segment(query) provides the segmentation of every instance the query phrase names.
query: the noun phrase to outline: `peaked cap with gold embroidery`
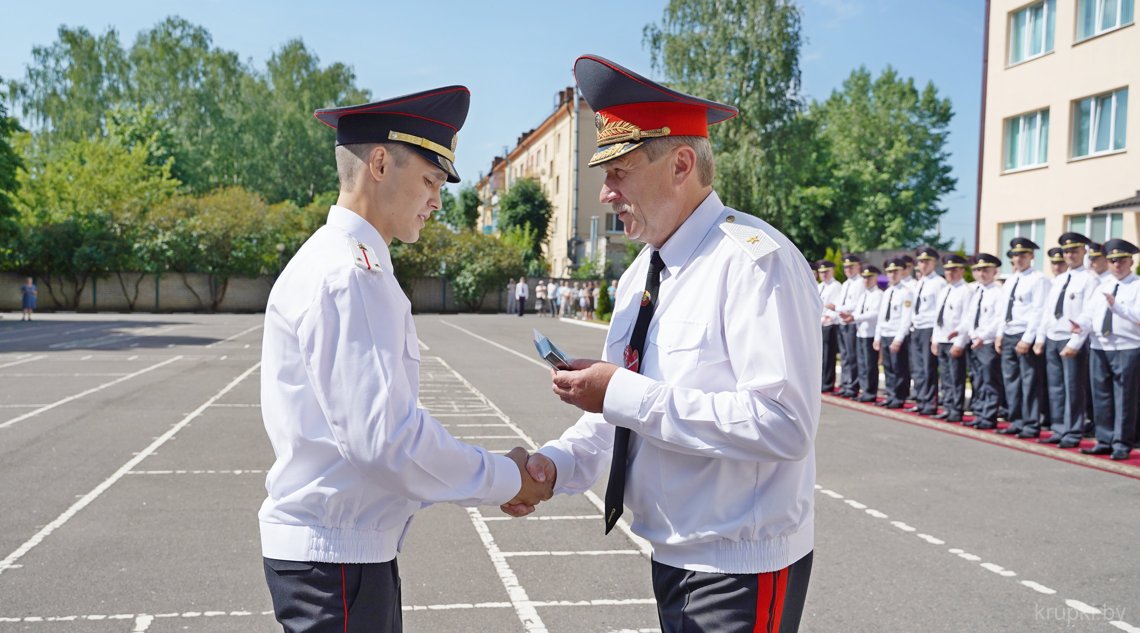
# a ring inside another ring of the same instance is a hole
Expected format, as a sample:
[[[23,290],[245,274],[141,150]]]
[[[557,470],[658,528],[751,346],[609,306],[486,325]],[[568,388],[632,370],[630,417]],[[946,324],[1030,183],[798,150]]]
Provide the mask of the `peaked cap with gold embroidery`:
[[[457,135],[467,116],[471,95],[466,87],[457,85],[429,90],[373,103],[315,110],[314,116],[324,124],[336,129],[336,145],[396,142],[405,144],[434,165],[438,166],[446,172],[448,182],[457,183],[460,179],[454,166]]]
[[[588,166],[595,166],[633,151],[650,139],[671,136],[708,136],[708,126],[734,117],[739,113],[736,108],[686,94],[667,88],[613,62],[595,55],[583,55],[576,60],[574,68],[575,78],[583,96],[595,114],[598,150],[589,161]]]

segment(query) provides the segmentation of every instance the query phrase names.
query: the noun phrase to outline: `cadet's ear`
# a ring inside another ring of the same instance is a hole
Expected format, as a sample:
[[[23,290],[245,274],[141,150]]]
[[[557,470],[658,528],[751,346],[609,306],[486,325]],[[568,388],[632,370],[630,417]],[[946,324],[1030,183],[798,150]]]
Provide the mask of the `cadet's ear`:
[[[377,181],[382,180],[387,171],[390,169],[391,155],[383,145],[378,144],[369,152],[368,171],[373,179]]]

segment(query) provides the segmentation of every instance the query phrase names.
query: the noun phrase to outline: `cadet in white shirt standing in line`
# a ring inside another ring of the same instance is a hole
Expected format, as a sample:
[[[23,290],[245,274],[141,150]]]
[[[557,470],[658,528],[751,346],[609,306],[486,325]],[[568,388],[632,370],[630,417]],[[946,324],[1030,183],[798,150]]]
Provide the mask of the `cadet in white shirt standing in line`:
[[[919,276],[915,289],[910,350],[910,371],[913,382],[914,411],[922,415],[932,416],[937,413],[938,399],[938,356],[931,353],[931,344],[938,307],[938,298],[946,285],[945,279],[936,273],[939,256],[938,250],[925,245],[915,250]]]
[[[1050,283],[1040,272],[1032,268],[1034,252],[1041,247],[1025,237],[1016,237],[1011,240],[1009,254],[1015,272],[1003,284],[1004,315],[994,347],[1001,355],[1003,377],[1007,401],[1009,426],[1000,430],[999,434],[1031,438],[1038,437],[1043,416],[1041,404],[1044,396],[1044,364],[1042,358],[1032,352]]]
[[[1140,278],[1133,271],[1135,264],[1134,256],[1140,249],[1125,240],[1113,239],[1104,244],[1104,253],[1109,262],[1113,278],[1100,285],[1079,318],[1072,323],[1072,331],[1080,337],[1091,337],[1091,356],[1090,371],[1092,378],[1096,443],[1092,449],[1081,449],[1082,453],[1098,455],[1109,454],[1113,460],[1128,460],[1136,441],[1140,376]],[[1074,345],[1062,352],[1074,357],[1078,348]]]
[[[1113,278],[1108,261],[1104,256],[1103,244],[1096,242],[1090,242],[1088,249],[1088,263],[1087,272],[1094,280],[1094,287]],[[1094,416],[1093,401],[1090,382],[1086,390],[1086,423],[1082,437],[1094,437]]]
[[[883,268],[888,275],[890,284],[882,301],[877,321],[873,349],[882,353],[886,394],[885,401],[876,404],[891,409],[901,409],[909,394],[909,348],[913,293],[903,282],[904,268],[902,259],[896,258],[888,260]]]
[[[835,263],[828,260],[818,260],[817,265],[817,273],[820,279],[819,294],[823,307],[821,318],[822,340],[823,349],[822,354],[822,368],[821,389],[822,393],[831,393],[835,390],[836,376],[836,364],[839,351],[839,329],[840,321],[834,307],[840,299],[843,286],[834,277]]]
[[[950,422],[962,422],[965,406],[966,360],[964,350],[967,338],[966,333],[960,326],[971,297],[971,290],[964,280],[966,259],[960,255],[950,254],[943,257],[943,268],[946,276],[947,284],[938,297],[934,330],[929,349],[938,358],[939,368],[938,373],[941,378],[940,400],[945,410],[932,416]]]
[[[627,504],[633,515],[632,530],[652,544],[652,581],[662,633],[690,631],[794,633],[798,628],[814,550],[814,439],[820,414],[820,332],[815,321],[823,311],[806,260],[787,238],[762,220],[725,207],[711,187],[715,168],[707,126],[733,117],[735,108],[678,93],[597,56],[583,56],[575,63],[575,75],[585,99],[596,113],[598,150],[588,163],[606,171],[599,200],[619,213],[627,237],[648,244],[620,281],[602,362],[580,359],[552,375],[553,393],[586,412],[574,426],[532,456],[530,464],[555,479],[558,493],[584,493],[610,462],[604,525],[609,532]]]
[[[843,283],[839,301],[831,308],[839,315],[838,335],[841,365],[839,396],[847,398],[856,398],[859,392],[858,365],[856,346],[857,324],[841,317],[843,313],[851,313],[859,305],[864,293],[864,280],[861,275],[864,261],[857,255],[847,253],[842,260],[842,266],[846,279]]]
[[[867,403],[875,403],[879,385],[879,354],[874,347],[875,335],[880,306],[884,294],[878,286],[878,278],[882,271],[876,266],[867,266],[860,274],[864,286],[864,290],[855,310],[850,313],[840,313],[845,322],[850,322],[856,326],[856,335],[855,352],[858,365],[858,378],[859,394],[856,401]]]
[[[979,253],[974,256],[972,270],[978,285],[958,327],[966,336],[967,342],[959,339],[953,344],[959,348],[966,347],[968,340],[972,393],[970,406],[974,414],[974,420],[963,424],[981,430],[995,430],[1000,404],[1000,394],[1003,388],[999,354],[995,351],[995,342],[1001,319],[999,306],[1002,295],[1001,286],[994,280],[1002,260],[987,253]]]
[[[394,276],[389,248],[392,239],[414,243],[433,212],[439,209],[442,184],[460,181],[453,166],[456,135],[467,115],[470,94],[464,86],[451,86],[376,103],[316,111],[317,119],[336,130],[335,156],[341,192],[324,225],[305,242],[274,284],[266,307],[261,376],[262,415],[277,460],[266,477],[267,496],[259,513],[264,570],[277,619],[286,632],[329,633],[376,631],[397,632],[403,629],[397,557],[415,512],[432,503],[449,502],[465,505],[533,504],[551,495],[551,483],[536,483],[525,469],[526,451],[517,448],[506,457],[460,442],[418,404],[420,347],[407,298]]]
[[[1034,352],[1045,357],[1047,392],[1052,421],[1051,436],[1036,440],[1040,443],[1057,445],[1062,448],[1074,448],[1079,446],[1087,420],[1089,381],[1089,342],[1078,343],[1079,338],[1071,332],[1071,321],[1078,319],[1085,306],[1092,298],[1098,284],[1084,266],[1087,245],[1091,242],[1086,236],[1073,232],[1065,232],[1059,239],[1062,256],[1068,268],[1054,277],[1045,304]],[[1066,356],[1061,353],[1070,343],[1078,352],[1073,356]]]

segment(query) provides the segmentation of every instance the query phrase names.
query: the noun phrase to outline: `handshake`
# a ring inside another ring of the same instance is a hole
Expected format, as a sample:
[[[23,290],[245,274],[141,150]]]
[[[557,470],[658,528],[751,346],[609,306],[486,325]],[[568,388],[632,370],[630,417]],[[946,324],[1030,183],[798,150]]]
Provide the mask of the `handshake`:
[[[510,450],[506,455],[518,465],[523,484],[515,497],[499,507],[503,512],[514,517],[521,517],[533,512],[538,504],[552,497],[557,474],[555,464],[548,458],[538,453],[530,454],[521,446]]]

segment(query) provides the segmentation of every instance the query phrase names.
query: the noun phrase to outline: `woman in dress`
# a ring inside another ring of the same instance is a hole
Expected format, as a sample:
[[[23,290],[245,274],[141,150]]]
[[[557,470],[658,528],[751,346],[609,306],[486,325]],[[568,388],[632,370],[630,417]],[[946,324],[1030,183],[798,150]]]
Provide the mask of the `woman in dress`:
[[[32,277],[27,277],[25,284],[21,287],[22,295],[22,302],[23,316],[22,320],[30,321],[33,313],[36,307],[37,297],[37,290]]]

